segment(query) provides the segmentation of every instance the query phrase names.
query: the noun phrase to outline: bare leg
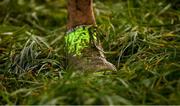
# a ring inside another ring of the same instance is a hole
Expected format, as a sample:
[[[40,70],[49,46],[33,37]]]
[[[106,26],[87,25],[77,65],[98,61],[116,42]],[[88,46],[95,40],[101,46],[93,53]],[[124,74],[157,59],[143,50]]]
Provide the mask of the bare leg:
[[[94,25],[96,24],[93,11],[93,0],[68,0],[68,20],[67,29],[70,29],[80,25]]]

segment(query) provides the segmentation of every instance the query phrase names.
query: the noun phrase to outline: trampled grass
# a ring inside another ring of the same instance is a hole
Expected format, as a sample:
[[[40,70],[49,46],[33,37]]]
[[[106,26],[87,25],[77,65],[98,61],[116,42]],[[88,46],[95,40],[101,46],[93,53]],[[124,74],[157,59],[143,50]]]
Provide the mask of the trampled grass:
[[[71,104],[104,104],[108,105],[123,104],[147,104],[153,105],[162,104],[180,104],[180,13],[178,0],[169,1],[161,0],[142,0],[138,1],[128,0],[127,1],[121,0],[96,0],[94,4],[98,27],[102,30],[104,36],[100,36],[105,52],[107,59],[117,66],[118,70],[116,74],[108,75],[84,74],[80,74],[65,68],[64,53],[64,34],[66,30],[66,22],[67,18],[66,5],[66,0],[28,0],[2,0],[0,3],[0,84],[0,104]]]

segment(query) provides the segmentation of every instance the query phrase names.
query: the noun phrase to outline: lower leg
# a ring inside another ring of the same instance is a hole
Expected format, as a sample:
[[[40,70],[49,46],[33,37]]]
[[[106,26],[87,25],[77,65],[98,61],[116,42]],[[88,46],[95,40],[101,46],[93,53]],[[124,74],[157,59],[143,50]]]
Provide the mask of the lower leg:
[[[70,29],[80,25],[94,25],[96,24],[93,11],[93,0],[68,0],[68,21],[67,28]]]

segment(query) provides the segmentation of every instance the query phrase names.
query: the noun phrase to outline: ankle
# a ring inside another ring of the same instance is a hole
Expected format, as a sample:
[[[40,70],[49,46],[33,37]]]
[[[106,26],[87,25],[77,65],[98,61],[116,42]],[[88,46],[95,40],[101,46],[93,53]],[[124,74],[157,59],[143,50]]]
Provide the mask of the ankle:
[[[93,6],[92,0],[68,0],[68,21],[67,28],[69,29],[73,28],[77,26],[84,25],[94,25],[96,24],[93,11],[93,8],[92,4]]]

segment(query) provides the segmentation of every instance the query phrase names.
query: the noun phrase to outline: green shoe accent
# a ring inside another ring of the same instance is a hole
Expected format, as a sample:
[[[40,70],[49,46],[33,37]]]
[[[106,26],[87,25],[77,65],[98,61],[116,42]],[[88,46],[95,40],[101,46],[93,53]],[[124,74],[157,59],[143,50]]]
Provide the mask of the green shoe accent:
[[[89,26],[79,26],[77,27],[72,30],[68,32],[67,33],[66,38],[65,36],[65,41],[67,48],[68,53],[71,54],[78,56],[79,56],[83,53],[81,53],[83,49],[89,47],[90,43],[90,39],[93,39],[95,41],[97,40],[96,36],[96,34],[97,36],[96,31],[92,31],[95,30],[95,27]]]

